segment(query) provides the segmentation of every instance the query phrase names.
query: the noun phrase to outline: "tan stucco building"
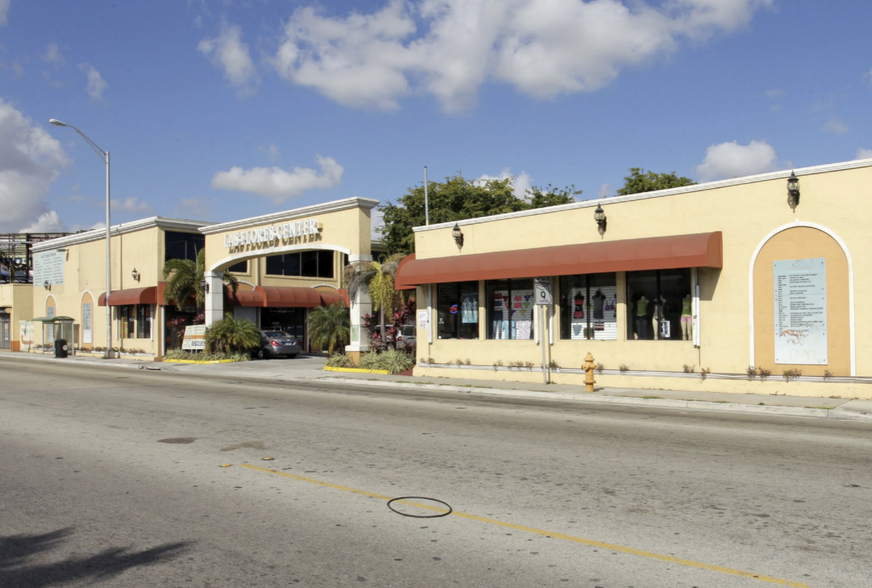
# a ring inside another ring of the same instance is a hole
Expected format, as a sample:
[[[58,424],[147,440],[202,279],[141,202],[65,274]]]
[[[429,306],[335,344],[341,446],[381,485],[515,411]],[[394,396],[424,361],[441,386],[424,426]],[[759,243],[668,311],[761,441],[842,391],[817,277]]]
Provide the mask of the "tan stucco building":
[[[198,313],[192,299],[180,307],[165,299],[164,263],[171,259],[195,260],[198,252],[205,248],[207,286],[205,322],[208,326],[228,312],[252,321],[262,328],[280,328],[298,337],[308,350],[306,318],[310,308],[335,303],[352,304],[353,341],[349,351],[368,351],[368,340],[361,341],[360,317],[371,310],[366,297],[351,302],[342,288],[342,268],[350,261],[372,259],[371,211],[379,201],[360,198],[352,198],[221,224],[155,217],[111,227],[111,285],[107,311],[105,291],[106,232],[102,229],[75,234],[34,245],[34,283],[19,286],[27,288],[27,303],[9,303],[13,322],[62,316],[73,318],[72,334],[64,333],[78,352],[101,352],[107,345],[107,315],[111,328],[111,346],[125,354],[148,358],[161,356],[180,345],[184,327],[194,323]],[[43,351],[55,341],[55,327],[32,326],[33,345]],[[235,295],[223,288],[223,271],[230,270],[240,285]],[[0,296],[7,297],[5,287]]]
[[[590,352],[601,367],[596,376],[599,385],[661,388],[872,397],[872,332],[863,325],[872,324],[872,310],[858,300],[872,285],[872,237],[863,220],[872,212],[872,159],[794,170],[798,180],[798,205],[789,205],[787,181],[792,172],[780,172],[640,194],[584,202],[414,229],[416,254],[403,261],[397,275],[397,288],[416,288],[418,304],[417,375],[581,383],[583,358]],[[536,296],[547,298],[550,279],[552,305],[536,305]],[[595,220],[597,206],[605,218]]]

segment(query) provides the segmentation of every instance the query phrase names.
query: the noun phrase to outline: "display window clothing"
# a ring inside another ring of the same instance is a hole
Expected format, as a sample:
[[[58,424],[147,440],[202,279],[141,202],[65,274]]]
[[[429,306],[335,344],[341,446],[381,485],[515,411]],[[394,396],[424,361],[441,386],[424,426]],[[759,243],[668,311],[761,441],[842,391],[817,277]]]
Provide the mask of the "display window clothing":
[[[559,276],[559,290],[560,339],[617,340],[617,324],[616,309],[617,293],[615,272],[614,273]]]
[[[681,325],[684,320],[682,316],[685,310],[685,299],[692,301],[690,290],[691,278],[691,269],[685,269],[626,272],[627,294],[632,303],[628,306],[627,335],[628,340],[683,340]]]
[[[533,287],[533,281],[529,279],[513,280],[495,280],[486,282],[486,292],[488,339],[524,339],[528,340],[533,338],[533,312],[535,307]]]

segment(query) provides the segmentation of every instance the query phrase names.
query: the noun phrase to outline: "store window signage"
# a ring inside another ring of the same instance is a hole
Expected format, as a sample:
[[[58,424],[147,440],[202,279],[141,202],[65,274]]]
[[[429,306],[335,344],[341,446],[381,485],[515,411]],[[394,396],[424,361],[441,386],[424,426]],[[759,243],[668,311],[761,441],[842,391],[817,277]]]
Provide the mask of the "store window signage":
[[[319,235],[322,228],[317,219],[307,219],[305,220],[271,225],[267,227],[232,233],[224,236],[224,246],[232,250],[247,247],[271,247],[277,245],[279,240],[284,244],[297,240],[313,240]]]

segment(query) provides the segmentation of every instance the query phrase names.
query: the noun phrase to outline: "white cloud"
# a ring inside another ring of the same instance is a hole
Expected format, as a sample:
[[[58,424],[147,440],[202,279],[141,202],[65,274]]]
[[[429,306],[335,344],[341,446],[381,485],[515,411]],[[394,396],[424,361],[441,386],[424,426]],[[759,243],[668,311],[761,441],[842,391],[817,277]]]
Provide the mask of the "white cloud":
[[[12,70],[14,79],[20,79],[25,73],[23,68],[20,63],[16,62],[8,63],[4,61],[0,61],[0,70]],[[3,49],[2,44],[0,44],[0,51],[4,50]]]
[[[137,214],[148,214],[152,212],[152,207],[149,203],[142,201],[135,197],[127,197],[122,200],[111,199],[111,209],[114,211],[127,212]]]
[[[613,192],[611,184],[605,183],[600,186],[597,196],[599,198],[603,198],[607,197]]]
[[[281,159],[281,153],[278,147],[274,144],[271,144],[267,147],[260,147],[259,150],[264,152],[269,156],[270,161],[275,162]]]
[[[202,198],[194,197],[190,198],[181,198],[173,210],[173,215],[179,217],[198,220],[205,220],[211,218],[212,210],[212,206],[219,200],[215,199],[208,200]]]
[[[88,82],[86,90],[91,99],[97,101],[103,101],[103,93],[108,86],[108,83],[103,80],[101,74],[91,65],[87,63],[79,64],[79,69],[86,74]]]
[[[40,127],[35,125],[18,110],[0,98],[0,212],[0,232],[16,232],[24,226],[38,222],[41,216],[50,212],[46,200],[50,187],[62,169],[69,164],[69,160],[60,143]]]
[[[704,162],[695,168],[701,181],[706,181],[751,175],[773,171],[777,170],[777,158],[774,148],[764,141],[752,141],[747,145],[740,145],[735,141],[710,146],[707,150]]]
[[[259,166],[245,171],[240,167],[232,167],[229,171],[216,173],[212,180],[211,188],[216,189],[247,192],[266,197],[276,203],[280,203],[290,198],[297,197],[312,189],[328,189],[340,183],[344,169],[333,158],[316,156],[321,169],[320,175],[315,169],[296,167],[290,172],[278,167],[263,168]]]
[[[56,67],[60,67],[64,65],[66,61],[62,54],[60,49],[56,43],[52,43],[47,46],[45,55],[41,56],[42,60],[48,63],[55,65]]]
[[[856,159],[872,159],[872,149],[859,148],[857,152]]]
[[[872,84],[872,69],[871,69],[863,75],[869,82],[871,86]]]
[[[532,188],[532,179],[525,171],[516,176],[511,173],[511,168],[507,167],[501,171],[500,176],[492,176],[484,174],[472,182],[476,184],[481,185],[491,180],[501,180],[510,179],[513,187],[513,192],[515,196],[522,199],[526,197],[527,191]]]
[[[11,0],[0,0],[0,25],[6,25],[8,21],[8,14],[11,2]]]
[[[217,67],[223,68],[225,76],[232,86],[239,88],[239,96],[244,97],[255,93],[260,81],[254,64],[249,54],[248,45],[241,42],[242,31],[240,27],[236,25],[228,26],[224,24],[219,35],[213,39],[203,39],[198,45],[198,50],[205,56]]]
[[[392,110],[399,107],[398,100],[409,93],[432,93],[447,111],[462,111],[474,105],[481,85],[489,81],[506,82],[521,92],[537,98],[550,98],[561,94],[596,90],[609,84],[627,67],[637,66],[677,50],[681,38],[701,40],[746,26],[757,11],[772,4],[773,0],[671,0],[661,3],[634,1],[628,6],[618,0],[426,0],[410,1],[391,0],[382,8],[369,14],[354,12],[343,18],[326,16],[316,7],[298,8],[286,23],[282,43],[271,61],[279,75],[291,82],[313,88],[344,105]]]
[[[41,214],[37,220],[31,224],[20,229],[20,232],[37,233],[64,232],[64,227],[55,211],[51,210],[42,214]]]
[[[835,135],[840,135],[845,133],[849,131],[849,127],[842,123],[835,115],[831,115],[824,127],[824,130],[829,133]]]

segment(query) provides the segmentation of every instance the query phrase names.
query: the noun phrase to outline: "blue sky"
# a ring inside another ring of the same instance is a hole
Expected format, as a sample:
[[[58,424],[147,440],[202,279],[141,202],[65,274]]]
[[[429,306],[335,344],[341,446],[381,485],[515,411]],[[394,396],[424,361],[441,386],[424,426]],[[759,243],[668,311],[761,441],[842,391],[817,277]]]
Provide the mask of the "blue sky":
[[[872,2],[851,0],[828,4],[815,0],[425,0],[419,1],[193,0],[108,1],[0,0],[0,231],[70,231],[104,226],[104,165],[73,130],[48,125],[50,117],[76,126],[111,155],[113,224],[156,215],[207,221],[227,221],[355,196],[394,201],[423,180],[424,165],[435,182],[459,172],[470,179],[513,175],[520,194],[529,186],[576,186],[582,200],[615,194],[630,167],[676,173],[703,181],[872,157],[872,59],[867,28],[872,19]]]

